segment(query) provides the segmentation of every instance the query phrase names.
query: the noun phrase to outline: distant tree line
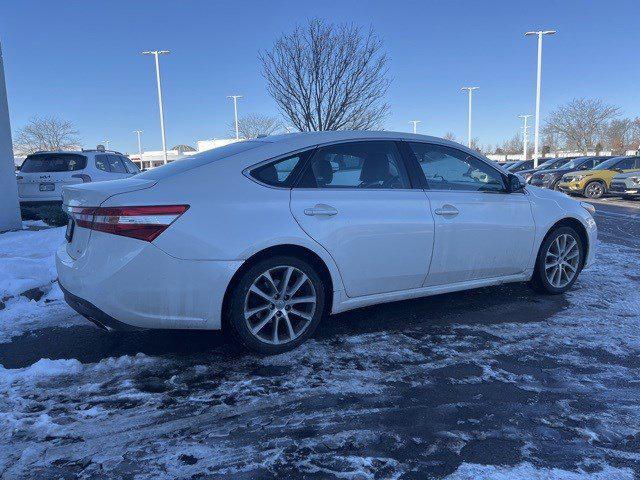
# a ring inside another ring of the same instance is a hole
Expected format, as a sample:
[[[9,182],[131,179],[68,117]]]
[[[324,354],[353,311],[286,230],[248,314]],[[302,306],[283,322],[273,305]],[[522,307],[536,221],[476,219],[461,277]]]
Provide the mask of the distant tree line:
[[[621,155],[630,150],[638,150],[640,146],[640,117],[630,118],[623,118],[620,107],[607,104],[600,99],[576,98],[566,104],[558,107],[549,113],[541,129],[540,148],[542,153],[546,154],[560,150],[566,150],[582,152],[609,150],[615,155]],[[485,150],[490,153],[509,154],[517,154],[523,152],[523,136],[522,132],[516,132],[514,136],[493,147],[489,147]],[[533,132],[529,138],[529,153],[533,151]]]

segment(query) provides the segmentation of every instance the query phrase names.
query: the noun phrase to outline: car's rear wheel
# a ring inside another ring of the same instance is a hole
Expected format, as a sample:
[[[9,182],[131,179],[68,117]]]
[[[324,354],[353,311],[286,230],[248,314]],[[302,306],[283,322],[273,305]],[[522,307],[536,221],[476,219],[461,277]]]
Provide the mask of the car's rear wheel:
[[[597,199],[602,197],[606,192],[606,185],[602,181],[596,180],[590,182],[585,186],[584,195],[588,198]]]
[[[535,271],[531,281],[532,288],[542,293],[555,294],[565,293],[575,282],[582,268],[585,253],[582,239],[572,227],[559,227],[554,230],[546,237],[541,246],[537,258]]]
[[[256,263],[243,274],[231,295],[225,321],[233,337],[245,348],[262,354],[277,354],[293,349],[309,338],[313,333],[324,313],[325,301],[325,291],[322,279],[312,266],[299,258],[286,256],[277,256]]]

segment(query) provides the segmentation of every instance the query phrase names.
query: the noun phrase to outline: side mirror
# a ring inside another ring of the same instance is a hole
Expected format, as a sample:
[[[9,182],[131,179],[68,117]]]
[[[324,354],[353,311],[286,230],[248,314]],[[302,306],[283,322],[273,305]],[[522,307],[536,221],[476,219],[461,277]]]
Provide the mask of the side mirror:
[[[514,174],[509,174],[507,177],[507,188],[509,193],[521,192],[525,189],[525,184],[522,179],[518,176]]]

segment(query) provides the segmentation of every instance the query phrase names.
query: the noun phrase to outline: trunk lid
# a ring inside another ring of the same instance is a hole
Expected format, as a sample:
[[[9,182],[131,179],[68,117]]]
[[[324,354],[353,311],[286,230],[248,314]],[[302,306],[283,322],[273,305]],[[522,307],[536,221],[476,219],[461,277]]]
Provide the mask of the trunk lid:
[[[98,207],[109,198],[114,195],[136,191],[152,187],[157,182],[154,180],[148,180],[133,177],[124,179],[101,182],[95,182],[65,187],[63,191],[63,205],[68,208],[75,207]],[[70,221],[67,230],[68,237],[67,252],[72,258],[76,259],[83,255],[88,245],[92,232],[90,229],[77,226],[74,222]],[[68,240],[70,235],[71,241]]]
[[[64,186],[84,183],[83,179],[78,176],[74,177],[73,175],[78,175],[74,172],[47,172],[35,173],[21,173],[17,175],[18,193],[21,200],[31,200],[36,201],[42,198],[55,196],[62,199],[62,189]]]

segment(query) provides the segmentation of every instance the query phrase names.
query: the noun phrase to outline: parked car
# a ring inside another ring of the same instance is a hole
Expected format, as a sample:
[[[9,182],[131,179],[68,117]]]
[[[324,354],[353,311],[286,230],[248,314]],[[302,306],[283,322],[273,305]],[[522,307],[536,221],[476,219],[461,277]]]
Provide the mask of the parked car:
[[[498,163],[501,167],[506,169],[515,163],[517,163],[514,161],[510,161],[506,162]]]
[[[534,172],[545,170],[554,170],[560,167],[575,157],[559,157],[557,158],[547,159],[547,160],[539,164],[538,167],[519,171],[518,174],[522,176],[528,184]]]
[[[639,198],[640,196],[640,170],[636,171],[618,174],[613,177],[610,186],[610,193],[614,195],[619,195],[626,199]]]
[[[573,172],[590,170],[602,162],[610,158],[606,156],[599,156],[597,157],[581,157],[575,158],[566,163],[554,170],[542,170],[534,173],[528,182],[532,185],[553,190],[558,190],[558,184],[564,175]]]
[[[310,336],[324,315],[375,304],[510,282],[530,282],[539,291],[555,294],[565,292],[593,259],[596,230],[592,206],[556,192],[527,186],[473,150],[439,138],[392,132],[346,131],[290,134],[245,141],[207,151],[127,179],[64,187],[63,198],[71,214],[65,241],[56,254],[59,283],[70,306],[95,323],[110,329],[126,328],[226,329],[244,347],[263,353],[277,353],[296,347]]]
[[[608,192],[611,181],[616,174],[624,172],[630,172],[640,169],[640,157],[634,156],[632,157],[613,157],[601,163],[592,169],[577,173],[569,173],[564,175],[558,184],[558,188],[566,193],[583,195],[589,198],[596,199],[601,197]]]
[[[139,173],[138,167],[128,158],[122,154],[114,151],[94,150],[84,150],[82,151],[68,151],[40,152],[28,155],[22,164],[17,175],[18,193],[19,201],[22,208],[46,205],[62,205],[62,187],[96,181],[120,179]]]
[[[513,173],[519,173],[522,171],[529,170],[533,168],[534,162],[533,160],[522,160],[514,163],[508,167],[507,166],[507,170]]]

